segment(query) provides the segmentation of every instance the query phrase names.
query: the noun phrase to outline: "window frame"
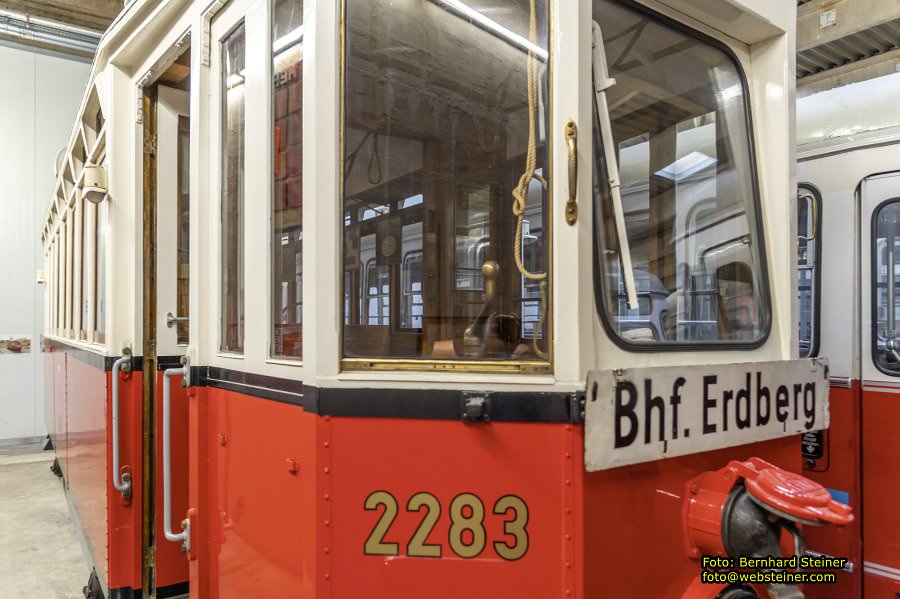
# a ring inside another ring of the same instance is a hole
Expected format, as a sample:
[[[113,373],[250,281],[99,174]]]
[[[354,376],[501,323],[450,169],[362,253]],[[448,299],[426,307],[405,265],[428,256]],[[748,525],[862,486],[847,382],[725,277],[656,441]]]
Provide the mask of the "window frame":
[[[266,299],[267,329],[265,362],[292,366],[302,366],[304,359],[304,342],[303,329],[304,321],[302,288],[304,272],[303,263],[305,245],[303,235],[304,216],[303,205],[303,192],[304,170],[302,157],[300,164],[301,203],[300,208],[300,250],[301,262],[300,281],[301,293],[296,299],[293,309],[300,307],[300,338],[299,355],[282,355],[275,351],[276,312],[275,308],[276,290],[274,283],[276,243],[281,243],[275,237],[275,213],[276,175],[277,160],[275,128],[275,112],[276,96],[273,83],[274,79],[276,54],[274,50],[275,18],[276,0],[269,0],[266,4],[265,13],[267,24],[265,37],[267,41],[266,46],[265,75],[269,85],[266,92],[267,118],[268,128],[266,140],[269,154],[269,187],[266,208],[268,212],[267,241],[267,249],[268,289]],[[306,51],[306,31],[299,42],[295,42],[284,49],[292,47],[297,43],[301,44],[302,50],[300,62],[300,138],[301,158],[306,144],[302,115],[304,111],[305,65],[307,61]],[[308,1],[301,0],[301,27],[305,30],[307,22]],[[296,285],[296,279],[291,283]]]
[[[877,286],[878,264],[877,231],[878,219],[883,209],[893,204],[900,204],[900,195],[881,201],[874,209],[870,221],[870,278],[869,282],[870,290],[870,357],[873,364],[878,371],[890,377],[900,377],[900,369],[893,371],[883,368],[878,359],[877,332],[879,322],[877,316],[878,299]]]
[[[448,372],[464,374],[480,373],[489,374],[552,375],[555,371],[555,303],[553,299],[555,288],[555,266],[554,259],[556,195],[552,183],[547,189],[543,244],[547,244],[545,327],[547,332],[545,342],[547,359],[512,360],[493,360],[462,358],[452,359],[421,357],[416,358],[387,356],[369,357],[350,357],[345,354],[345,339],[348,316],[344,311],[347,294],[344,265],[346,260],[344,220],[347,213],[345,179],[347,136],[347,94],[349,29],[347,16],[349,0],[340,0],[338,9],[340,28],[339,44],[338,139],[338,212],[339,216],[338,261],[342,273],[338,278],[338,321],[339,329],[337,348],[340,373],[379,372]],[[547,83],[549,115],[553,115],[553,99],[556,92],[556,32],[557,20],[554,0],[547,0]],[[546,143],[550,181],[556,171],[565,172],[554,163],[554,154],[562,129],[549,116],[547,120]],[[456,265],[454,261],[453,287],[455,291]],[[397,297],[402,299],[402,283]],[[364,272],[359,279],[366,279]]]
[[[598,229],[598,218],[602,210],[593,196],[591,200],[595,216],[592,225],[593,280],[595,308],[607,336],[616,346],[628,352],[641,353],[657,353],[671,351],[685,352],[708,351],[750,351],[764,346],[771,335],[773,307],[768,264],[768,246],[764,231],[763,215],[757,159],[755,134],[749,84],[744,67],[735,52],[723,41],[642,5],[625,0],[606,0],[624,9],[639,14],[647,19],[721,51],[734,66],[742,88],[742,101],[748,141],[749,175],[751,182],[750,197],[756,218],[751,224],[749,211],[745,210],[748,222],[748,231],[754,231],[759,249],[759,299],[766,302],[767,309],[760,329],[762,335],[750,342],[729,341],[723,342],[672,342],[634,343],[624,338],[617,332],[615,324],[611,322],[605,298],[605,272],[602,267],[599,249],[600,233]],[[594,120],[592,109],[591,126],[591,137],[592,141]],[[594,160],[596,149],[592,147],[590,160]],[[606,173],[605,157],[601,172]]]
[[[811,183],[802,182],[798,184],[798,200],[801,190],[806,190],[813,196],[815,207],[815,220],[813,224],[816,235],[813,241],[817,243],[815,247],[813,272],[814,276],[812,292],[812,307],[813,313],[811,334],[812,338],[809,350],[805,355],[801,353],[799,358],[811,358],[818,357],[821,345],[821,303],[822,245],[821,241],[823,232],[822,224],[823,220],[823,206],[821,194],[817,187]],[[798,352],[799,350],[799,336],[798,338]],[[797,267],[799,274],[799,263]]]
[[[247,195],[247,131],[246,126],[247,106],[246,95],[243,100],[244,133],[241,142],[243,149],[241,165],[243,170],[240,188],[240,197],[237,202],[241,218],[237,229],[240,235],[237,262],[241,270],[240,311],[239,328],[240,326],[241,347],[237,350],[226,347],[227,326],[226,322],[225,257],[224,213],[226,200],[225,195],[226,189],[225,180],[228,172],[226,151],[227,107],[227,95],[228,91],[226,70],[227,66],[224,57],[225,48],[228,41],[239,29],[243,28],[244,44],[243,54],[244,68],[248,69],[247,34],[247,12],[241,12],[233,23],[225,29],[214,47],[218,55],[218,73],[215,81],[218,99],[217,113],[211,114],[219,130],[215,161],[219,165],[215,171],[218,182],[214,203],[219,216],[216,251],[218,276],[217,287],[214,292],[217,294],[218,314],[215,351],[218,356],[241,359],[246,356],[247,349],[246,326],[247,303],[246,272],[247,225],[246,221]],[[246,78],[242,85],[247,86]]]

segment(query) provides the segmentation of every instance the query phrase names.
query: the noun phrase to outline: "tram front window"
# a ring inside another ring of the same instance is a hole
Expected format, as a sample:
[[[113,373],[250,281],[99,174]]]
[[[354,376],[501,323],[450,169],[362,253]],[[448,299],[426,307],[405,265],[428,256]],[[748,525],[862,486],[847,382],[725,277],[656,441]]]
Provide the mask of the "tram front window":
[[[549,298],[548,247],[544,226],[548,197],[548,38],[547,1],[497,0],[394,2],[387,0],[346,0],[346,36],[343,211],[344,217],[344,357],[542,361],[548,358],[546,312]]]
[[[633,347],[716,344],[747,345],[760,342],[769,331],[769,308],[749,133],[745,85],[736,62],[715,44],[608,0],[593,0],[593,16],[602,29],[607,67],[614,82],[606,91],[606,107],[600,101],[594,107],[594,174],[597,256],[597,306],[610,331],[624,344]],[[623,223],[617,223],[615,197],[609,183],[605,150],[614,151],[618,162]],[[603,148],[602,129],[607,105],[614,147]],[[627,245],[618,241],[617,228],[627,231]],[[594,51],[594,62],[602,61],[602,55]],[[623,269],[630,255],[630,273]],[[601,90],[605,82],[593,82]]]
[[[879,369],[891,374],[900,374],[900,329],[898,325],[900,319],[900,263],[900,200],[891,200],[877,210],[875,218],[875,238],[873,242],[873,260],[875,264],[875,281],[874,298],[875,310],[873,343],[874,359]]]

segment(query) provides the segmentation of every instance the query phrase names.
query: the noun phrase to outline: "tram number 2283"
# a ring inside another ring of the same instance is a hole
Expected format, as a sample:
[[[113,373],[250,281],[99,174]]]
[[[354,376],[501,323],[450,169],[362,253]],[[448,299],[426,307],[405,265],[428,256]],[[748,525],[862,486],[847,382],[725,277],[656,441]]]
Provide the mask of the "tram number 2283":
[[[457,557],[469,559],[475,558],[482,554],[488,542],[485,525],[486,509],[482,499],[471,493],[461,493],[452,499],[448,509],[450,522],[448,537],[450,548]],[[519,560],[526,555],[529,545],[527,528],[529,513],[527,505],[523,499],[514,495],[504,495],[495,501],[492,508],[493,515],[503,517],[503,539],[492,541],[493,549],[500,558],[509,561]],[[410,557],[442,558],[443,544],[428,543],[429,536],[441,518],[441,502],[432,493],[418,492],[410,497],[406,505],[406,513],[423,513],[419,525],[408,541],[406,555]],[[387,491],[379,490],[371,493],[365,500],[364,507],[365,511],[377,511],[383,508],[383,512],[365,542],[364,551],[365,555],[396,556],[400,554],[399,543],[384,540],[399,513],[399,505],[397,499]]]

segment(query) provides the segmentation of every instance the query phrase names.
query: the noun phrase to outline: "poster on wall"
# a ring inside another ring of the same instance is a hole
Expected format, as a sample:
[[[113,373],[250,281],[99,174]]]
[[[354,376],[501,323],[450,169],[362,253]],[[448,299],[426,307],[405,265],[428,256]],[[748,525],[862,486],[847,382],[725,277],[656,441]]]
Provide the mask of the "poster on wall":
[[[11,354],[25,354],[31,352],[31,340],[29,336],[23,335],[0,335],[0,355]]]

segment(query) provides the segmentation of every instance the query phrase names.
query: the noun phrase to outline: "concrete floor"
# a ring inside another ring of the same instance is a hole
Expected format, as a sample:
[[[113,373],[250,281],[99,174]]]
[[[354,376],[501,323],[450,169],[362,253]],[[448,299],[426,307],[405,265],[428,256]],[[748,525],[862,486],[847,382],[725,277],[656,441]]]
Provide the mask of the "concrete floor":
[[[40,443],[14,446],[0,447],[0,596],[12,599],[83,599],[82,587],[86,584],[89,572],[69,514],[66,498],[61,481],[49,470],[54,458],[54,452],[41,450]]]

